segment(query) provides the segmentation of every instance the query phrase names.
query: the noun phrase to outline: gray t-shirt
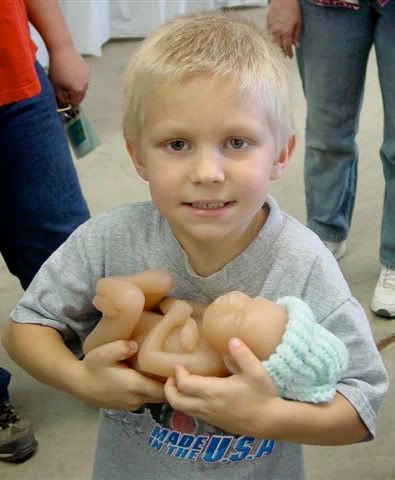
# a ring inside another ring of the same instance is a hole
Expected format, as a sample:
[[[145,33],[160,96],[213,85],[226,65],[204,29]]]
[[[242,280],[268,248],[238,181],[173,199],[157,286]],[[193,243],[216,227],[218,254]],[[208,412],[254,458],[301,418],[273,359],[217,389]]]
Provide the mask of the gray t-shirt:
[[[44,324],[61,332],[67,344],[78,356],[81,352],[81,343],[97,322],[100,316],[91,304],[97,280],[103,276],[130,275],[150,268],[165,268],[174,275],[175,285],[172,296],[208,303],[230,290],[239,290],[253,297],[260,295],[273,300],[288,295],[296,296],[308,303],[319,322],[343,341],[349,350],[349,367],[336,389],[354,405],[373,438],[377,412],[388,387],[387,375],[371,334],[369,323],[361,307],[353,297],[333,257],[314,233],[280,210],[276,202],[270,196],[267,201],[270,212],[268,219],[255,239],[242,253],[220,271],[208,277],[200,277],[190,267],[186,256],[173,234],[167,221],[150,202],[127,205],[95,217],[77,229],[43,266],[10,316],[17,322]],[[167,404],[147,406],[136,412],[101,410],[94,473],[94,480],[157,480],[197,480],[246,479],[296,480],[304,478],[302,445],[230,434],[196,419],[174,411]]]

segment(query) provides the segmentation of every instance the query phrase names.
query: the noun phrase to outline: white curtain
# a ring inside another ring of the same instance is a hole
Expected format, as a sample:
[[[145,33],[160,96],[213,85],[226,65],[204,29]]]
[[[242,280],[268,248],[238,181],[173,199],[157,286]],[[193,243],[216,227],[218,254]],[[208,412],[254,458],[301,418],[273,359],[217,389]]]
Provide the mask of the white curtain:
[[[72,36],[75,45],[80,53],[99,56],[101,55],[101,46],[111,38],[111,18],[110,7],[114,0],[60,0],[60,4],[62,8],[64,16]],[[133,1],[125,1],[120,3],[130,4],[132,9]]]
[[[67,24],[73,39],[74,44],[80,53],[90,55],[101,56],[101,46],[111,38],[111,23],[110,6],[113,2],[119,0],[58,0],[61,7]],[[38,61],[44,66],[48,66],[48,54],[44,42],[34,27],[30,24],[30,30],[32,38],[38,48],[37,55]],[[127,0],[123,2],[129,4],[131,8],[134,1]]]
[[[262,6],[266,4],[267,0],[60,0],[64,15],[76,46],[81,53],[100,56],[102,45],[111,38],[139,38],[144,37],[162,23],[177,15],[224,7],[245,6]]]

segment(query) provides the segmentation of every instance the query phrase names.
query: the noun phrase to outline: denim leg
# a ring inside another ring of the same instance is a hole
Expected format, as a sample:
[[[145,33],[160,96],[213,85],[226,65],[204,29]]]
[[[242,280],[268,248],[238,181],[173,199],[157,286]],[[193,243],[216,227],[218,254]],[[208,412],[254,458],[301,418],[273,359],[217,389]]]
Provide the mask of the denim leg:
[[[374,39],[380,86],[382,94],[384,110],[384,137],[380,152],[385,180],[385,190],[381,233],[380,260],[382,264],[389,268],[395,269],[395,50],[394,46],[395,34],[395,6],[394,2],[389,2],[386,7],[379,11],[379,16],[376,26]]]
[[[2,368],[0,368],[0,405],[1,405],[9,399],[8,386],[10,381],[11,375],[8,371]]]
[[[305,0],[301,1],[303,23],[302,27],[301,44],[297,51],[298,64],[307,106],[305,166],[305,188],[307,215],[307,225],[324,240],[337,241],[345,239],[348,233],[352,216],[356,191],[358,151],[355,138],[357,132],[368,56],[373,40],[373,27],[371,7],[365,2],[359,12],[341,8],[327,8],[314,5]]]
[[[42,86],[41,94],[29,99],[0,107],[0,216],[2,220],[0,227],[0,250],[11,273],[18,277],[23,288],[27,287],[42,264],[54,250],[62,244],[74,229],[89,218],[89,212],[82,193],[63,127],[60,120],[52,87],[42,67],[37,64],[37,70]]]

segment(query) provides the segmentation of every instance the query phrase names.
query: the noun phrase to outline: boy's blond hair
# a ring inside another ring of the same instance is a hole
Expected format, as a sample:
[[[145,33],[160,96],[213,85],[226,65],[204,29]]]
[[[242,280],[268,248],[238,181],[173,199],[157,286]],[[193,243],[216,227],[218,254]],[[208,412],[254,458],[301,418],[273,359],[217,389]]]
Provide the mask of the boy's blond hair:
[[[232,79],[239,88],[241,94],[255,97],[263,101],[278,149],[285,145],[294,131],[293,118],[288,89],[287,74],[281,51],[272,41],[268,33],[262,31],[256,26],[232,14],[217,13],[213,14],[206,14],[177,17],[159,28],[144,41],[127,68],[125,82],[125,102],[123,118],[123,129],[125,140],[138,148],[144,123],[144,99],[156,86],[172,83],[177,84],[189,79],[207,75]]]

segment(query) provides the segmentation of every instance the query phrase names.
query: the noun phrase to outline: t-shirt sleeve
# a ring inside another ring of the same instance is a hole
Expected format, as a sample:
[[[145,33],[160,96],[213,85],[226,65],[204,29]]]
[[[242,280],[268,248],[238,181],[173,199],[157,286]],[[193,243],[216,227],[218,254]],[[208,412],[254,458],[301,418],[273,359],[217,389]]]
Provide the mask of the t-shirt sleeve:
[[[378,411],[388,389],[388,376],[380,354],[375,344],[369,321],[363,309],[356,299],[351,295],[344,279],[338,269],[323,268],[318,260],[312,270],[303,300],[311,306],[319,323],[339,338],[346,346],[349,358],[347,370],[337,385],[336,390],[351,403],[370,432],[368,440],[374,437]]]
[[[97,280],[104,275],[104,269],[103,262],[104,256],[100,250],[103,243],[98,233],[90,221],[80,227],[68,238],[64,244],[55,251],[43,265],[24,294],[20,301],[11,312],[11,319],[19,323],[39,324],[51,327],[59,331],[64,339],[67,346],[79,357],[82,353],[82,342],[98,321],[99,315],[92,304]]]
[[[361,306],[352,296],[322,321],[322,325],[342,340],[348,349],[349,357],[349,363],[345,374],[337,386],[337,391],[347,399],[354,407],[370,432],[369,439],[374,437],[378,411],[388,389],[388,376],[381,357],[376,347],[368,320]]]

